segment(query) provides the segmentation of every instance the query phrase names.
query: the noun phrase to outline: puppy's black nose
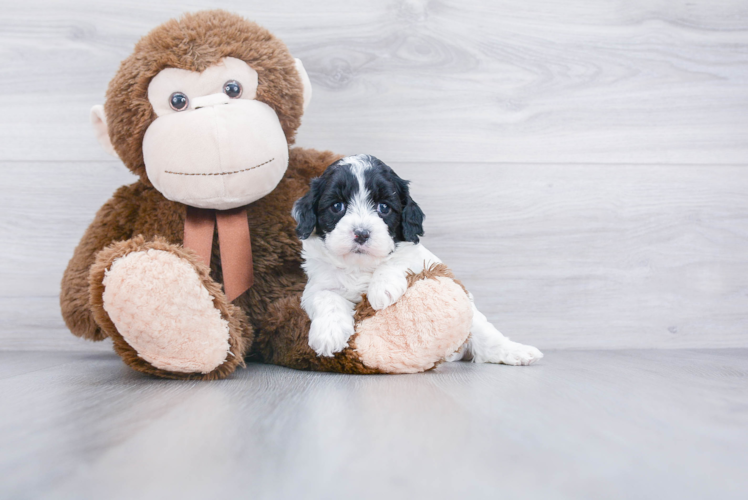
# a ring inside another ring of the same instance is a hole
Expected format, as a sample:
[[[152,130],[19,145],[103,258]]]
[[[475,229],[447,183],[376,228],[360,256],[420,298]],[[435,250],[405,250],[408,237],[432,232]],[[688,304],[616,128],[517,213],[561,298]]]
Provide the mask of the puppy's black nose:
[[[364,229],[355,229],[354,232],[354,238],[355,242],[359,244],[363,244],[368,240],[370,236],[370,232],[368,230]]]

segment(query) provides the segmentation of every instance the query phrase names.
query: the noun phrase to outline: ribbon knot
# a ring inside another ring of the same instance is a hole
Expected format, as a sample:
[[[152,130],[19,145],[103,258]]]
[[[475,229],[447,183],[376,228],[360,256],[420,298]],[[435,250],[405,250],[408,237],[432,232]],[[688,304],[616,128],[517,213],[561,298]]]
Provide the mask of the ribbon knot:
[[[232,301],[251,287],[254,279],[250,234],[246,211],[244,207],[227,210],[204,209],[188,206],[184,229],[184,247],[195,251],[203,262],[209,267],[211,258],[213,237],[216,225],[217,225],[224,290],[228,300]]]

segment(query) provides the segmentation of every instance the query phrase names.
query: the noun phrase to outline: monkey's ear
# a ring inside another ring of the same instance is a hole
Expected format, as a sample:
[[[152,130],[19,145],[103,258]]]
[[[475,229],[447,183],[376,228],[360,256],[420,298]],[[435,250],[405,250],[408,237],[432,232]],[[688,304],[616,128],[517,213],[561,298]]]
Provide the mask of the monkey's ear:
[[[90,115],[90,119],[93,126],[96,138],[104,150],[104,151],[113,156],[118,157],[111,142],[108,132],[108,127],[105,113],[103,105],[95,105],[91,110]]]
[[[305,111],[308,106],[312,96],[312,89],[311,82],[301,60],[296,57],[295,62],[296,68],[302,81],[303,87],[303,99],[304,101],[303,108]]]

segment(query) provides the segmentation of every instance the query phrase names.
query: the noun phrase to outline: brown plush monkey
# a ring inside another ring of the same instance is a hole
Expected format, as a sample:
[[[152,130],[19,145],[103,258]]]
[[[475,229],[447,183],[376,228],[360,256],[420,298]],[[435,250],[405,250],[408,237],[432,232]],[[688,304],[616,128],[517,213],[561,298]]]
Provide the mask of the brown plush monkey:
[[[292,58],[285,45],[260,26],[224,11],[205,11],[168,21],[141,39],[109,85],[104,107],[93,107],[92,118],[100,143],[140,178],[134,184],[121,187],[97,214],[74,253],[62,280],[61,304],[64,321],[75,335],[91,340],[113,339],[115,350],[129,366],[139,371],[169,378],[219,379],[228,376],[248,358],[300,369],[350,373],[413,372],[427,370],[459,348],[467,339],[472,314],[466,294],[443,266],[410,278],[410,288],[397,304],[376,313],[363,300],[357,312],[357,331],[346,349],[332,357],[317,357],[308,345],[309,320],[299,304],[306,279],[300,265],[300,247],[291,213],[293,202],[307,190],[310,181],[341,156],[331,153],[290,147],[311,94],[309,79],[299,61]]]

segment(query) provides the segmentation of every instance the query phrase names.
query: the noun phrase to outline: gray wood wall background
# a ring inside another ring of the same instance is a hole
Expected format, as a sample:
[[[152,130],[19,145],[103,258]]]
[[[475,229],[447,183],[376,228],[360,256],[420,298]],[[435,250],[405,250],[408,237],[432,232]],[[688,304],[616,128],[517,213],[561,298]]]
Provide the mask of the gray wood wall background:
[[[478,305],[509,337],[545,348],[651,348],[748,347],[748,3],[740,0],[546,0],[242,1],[202,2],[3,0],[0,4],[0,236],[0,349],[109,349],[74,339],[65,329],[58,308],[59,280],[73,249],[98,208],[120,184],[135,181],[122,165],[99,150],[87,119],[91,105],[102,102],[107,83],[139,37],[158,24],[185,11],[221,7],[258,21],[282,38],[307,67],[315,90],[296,144],[345,153],[373,153],[413,182],[414,196],[427,213],[425,244],[450,264],[476,296]]]

